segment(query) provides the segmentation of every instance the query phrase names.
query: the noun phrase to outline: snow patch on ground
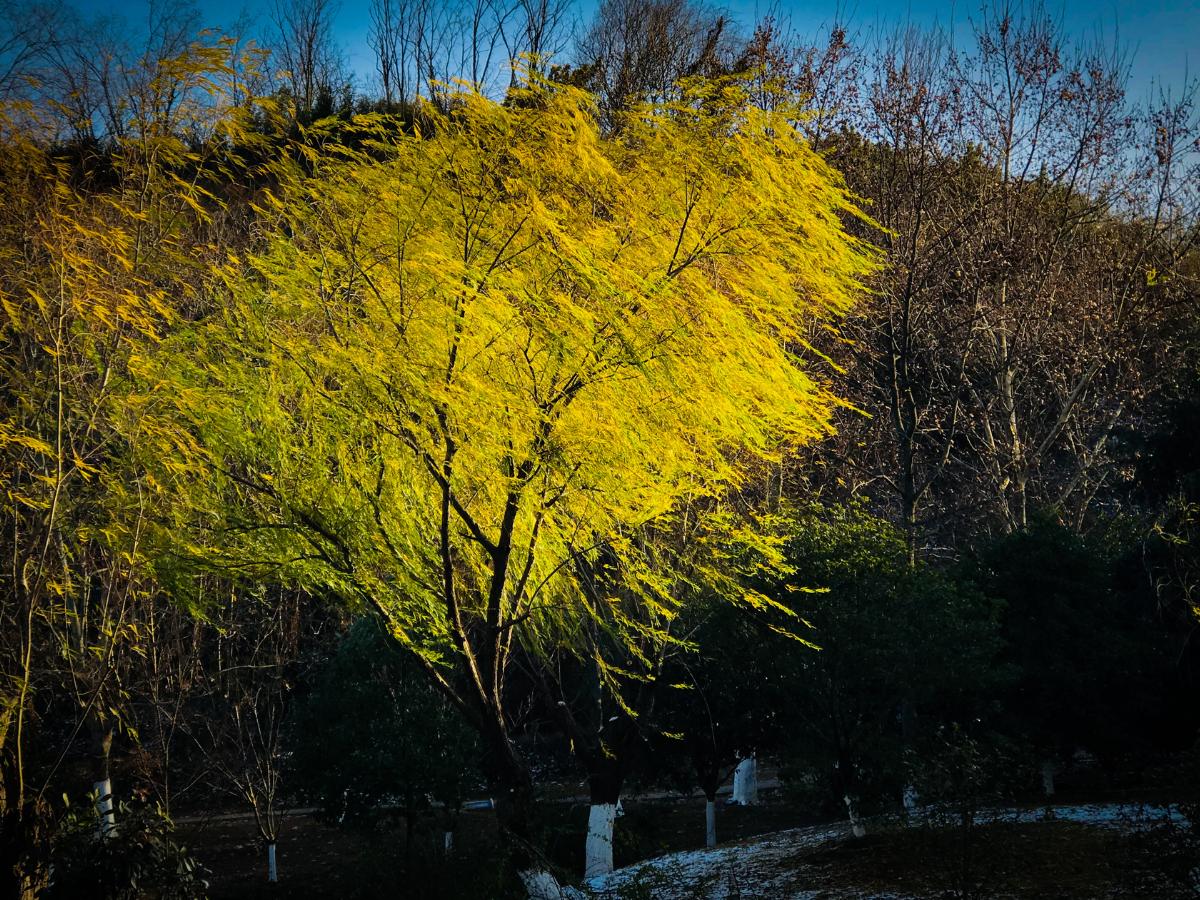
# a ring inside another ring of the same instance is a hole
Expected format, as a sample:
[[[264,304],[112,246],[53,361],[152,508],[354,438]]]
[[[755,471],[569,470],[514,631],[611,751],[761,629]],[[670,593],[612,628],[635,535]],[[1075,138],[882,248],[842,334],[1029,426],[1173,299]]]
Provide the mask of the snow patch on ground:
[[[1186,819],[1176,810],[1165,806],[1133,804],[1084,804],[1069,806],[1055,806],[1011,811],[1001,811],[992,817],[1006,821],[1029,822],[1048,820],[1065,821],[1099,827],[1124,829],[1129,828],[1136,822],[1163,821],[1168,819],[1178,824],[1186,824]]]
[[[696,850],[673,854],[614,871],[609,875],[591,880],[588,885],[602,898],[617,898],[622,892],[664,900],[747,898],[776,898],[780,900],[808,900],[819,895],[811,891],[793,889],[790,883],[795,875],[786,863],[798,851],[849,837],[848,824],[794,829],[765,836],[751,842],[722,846],[712,850]]]
[[[593,879],[586,884],[599,899],[616,900],[622,896],[668,900],[808,900],[830,896],[828,891],[811,889],[799,883],[806,876],[794,863],[797,852],[850,839],[849,823],[793,829],[710,850],[687,851],[652,859]],[[1002,809],[980,812],[979,821],[1032,822],[1050,820],[1072,822],[1095,827],[1125,829],[1137,823],[1168,818],[1182,822],[1179,812],[1160,806],[1109,804],[1086,804],[1018,809]],[[838,894],[848,900],[915,900],[898,894],[872,892]]]

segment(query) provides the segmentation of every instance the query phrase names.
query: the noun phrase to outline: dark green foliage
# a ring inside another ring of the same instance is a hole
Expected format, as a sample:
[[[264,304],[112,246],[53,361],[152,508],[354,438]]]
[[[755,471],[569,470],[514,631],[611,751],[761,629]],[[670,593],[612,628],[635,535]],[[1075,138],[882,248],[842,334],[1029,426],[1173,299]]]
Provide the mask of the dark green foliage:
[[[70,807],[54,846],[52,884],[43,896],[54,900],[87,897],[96,900],[188,900],[207,896],[206,871],[173,836],[174,826],[160,806],[119,804],[116,811],[116,828],[104,835],[99,832],[93,794],[92,802]]]
[[[963,898],[988,896],[988,863],[979,846],[980,829],[989,825],[987,811],[994,810],[1012,799],[1013,787],[1012,775],[1016,768],[1011,752],[995,734],[978,735],[955,723],[937,730],[908,753],[909,779],[920,797],[922,826],[929,831],[947,830],[955,839],[944,842],[948,851],[932,856],[950,888],[950,897]]]
[[[326,815],[338,821],[370,818],[389,805],[402,807],[410,815],[436,801],[455,813],[470,789],[476,785],[478,752],[475,734],[448,701],[435,690],[417,662],[386,633],[374,618],[356,621],[326,668],[319,674],[309,695],[298,705],[292,723],[295,751],[292,761],[293,783],[307,796],[319,804]]]
[[[1014,766],[1013,751],[1001,737],[992,733],[977,733],[956,723],[937,729],[907,754],[907,766],[912,784],[920,795],[924,813],[932,823],[946,823],[965,828],[973,827],[980,812],[988,807],[994,807],[1011,798],[1013,787],[1011,776]]]
[[[900,531],[857,506],[809,509],[796,517],[786,549],[793,573],[770,588],[776,599],[792,608],[813,626],[802,634],[821,647],[816,652],[794,641],[781,640],[772,651],[774,673],[763,688],[772,692],[786,761],[785,776],[827,785],[836,803],[846,791],[866,796],[899,790],[904,746],[926,716],[946,722],[975,715],[986,694],[1004,674],[993,662],[998,648],[994,605],[974,587],[923,565],[910,566]]]
[[[739,756],[770,748],[778,730],[773,695],[765,689],[775,665],[774,655],[787,639],[773,633],[743,609],[721,602],[701,603],[691,610],[690,637],[696,648],[671,660],[663,678],[665,682],[657,711],[661,729],[660,750],[651,761],[660,767],[660,774],[684,791],[697,784],[711,797],[735,767]]]
[[[1191,638],[1200,608],[1200,323],[1187,339],[1190,359],[1173,383],[1164,388],[1164,412],[1158,427],[1148,435],[1134,435],[1138,493],[1151,512],[1151,525],[1136,562],[1148,577],[1141,582],[1152,586],[1153,596],[1148,600],[1158,607],[1163,618],[1181,636],[1180,663],[1193,685],[1200,682],[1200,654],[1193,648]]]
[[[1040,754],[1065,758],[1081,746],[1104,758],[1146,751],[1152,720],[1161,714],[1163,684],[1171,664],[1165,633],[1137,598],[1116,590],[1114,556],[1053,521],[1040,517],[1025,530],[993,541],[978,557],[978,572],[983,590],[1003,601],[1004,660],[1017,676],[1002,698],[1002,730],[1029,742]]]
[[[811,792],[832,811],[841,811],[843,794],[900,796],[905,742],[913,741],[923,719],[948,721],[973,718],[1005,671],[993,663],[999,648],[995,605],[971,585],[925,566],[911,567],[901,532],[857,506],[813,507],[795,513],[790,522],[785,551],[789,575],[754,586],[796,614],[720,604],[700,608],[690,635],[700,649],[676,659],[665,680],[678,686],[665,689],[661,718],[664,732],[679,734],[701,782],[719,782],[735,764],[737,752],[779,753],[785,779],[794,791]],[[906,709],[907,728],[899,722]]]

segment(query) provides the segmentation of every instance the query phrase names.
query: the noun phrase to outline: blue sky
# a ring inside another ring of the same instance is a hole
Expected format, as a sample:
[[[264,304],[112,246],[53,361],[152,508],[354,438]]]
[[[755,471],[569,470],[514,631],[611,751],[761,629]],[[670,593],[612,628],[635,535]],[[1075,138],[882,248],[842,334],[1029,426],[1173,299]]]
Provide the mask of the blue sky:
[[[1058,0],[1044,0],[1049,13],[1060,18],[1068,34],[1077,39],[1115,39],[1129,55],[1131,67],[1130,92],[1134,99],[1144,99],[1156,82],[1179,90],[1186,77],[1200,76],[1200,3],[1195,0]],[[838,17],[862,31],[908,23],[919,25],[938,24],[961,39],[969,32],[971,20],[979,18],[979,0],[911,0],[907,3],[890,3],[877,0],[832,0],[828,3],[805,0],[727,0],[710,4],[723,8],[745,27],[769,11],[786,20],[801,34],[812,34]],[[336,34],[354,70],[369,77],[374,67],[366,41],[369,0],[340,0]],[[225,27],[245,12],[266,29],[272,0],[195,0],[206,26]],[[121,15],[134,27],[145,18],[146,0],[77,0],[76,6],[87,14]],[[576,13],[581,23],[589,19],[597,0],[576,0]]]
[[[1043,0],[1047,13],[1061,21],[1066,33],[1078,41],[1100,40],[1114,42],[1130,56],[1130,94],[1141,100],[1153,84],[1182,85],[1186,78],[1200,76],[1200,2],[1196,0],[1146,0],[1139,2],[1120,0]],[[906,3],[891,3],[874,0],[845,0],[841,5],[783,0],[777,5],[788,12],[800,32],[813,29],[839,13],[862,29],[910,22],[919,25],[937,24],[960,40],[968,36],[972,21],[980,19],[980,0],[916,0]],[[772,8],[769,3],[733,3],[730,8],[748,13]]]

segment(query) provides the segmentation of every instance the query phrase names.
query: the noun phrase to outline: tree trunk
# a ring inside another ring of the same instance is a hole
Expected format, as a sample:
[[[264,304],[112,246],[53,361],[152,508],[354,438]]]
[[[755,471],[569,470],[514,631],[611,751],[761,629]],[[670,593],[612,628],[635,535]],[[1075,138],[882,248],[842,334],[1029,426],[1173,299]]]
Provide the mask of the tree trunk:
[[[711,848],[715,847],[717,842],[716,827],[716,796],[723,780],[720,764],[714,759],[707,759],[701,758],[694,761],[698,785],[706,798],[706,847]]]
[[[102,836],[110,835],[115,829],[115,811],[110,769],[111,748],[113,737],[112,727],[103,725],[93,715],[89,724],[94,746],[95,778],[93,789],[97,796],[96,804],[98,833]]]
[[[113,799],[111,779],[107,777],[94,783],[93,788],[97,796],[96,807],[98,822],[98,833],[102,836],[110,835],[115,829],[115,814]]]
[[[443,834],[443,851],[446,858],[454,853],[455,835],[462,804],[462,798],[454,796],[444,799],[444,809],[442,818]]]
[[[1043,760],[1041,767],[1041,773],[1044,796],[1049,797],[1054,796],[1056,791],[1055,777],[1056,773],[1056,765],[1052,759],[1047,758]]]
[[[855,800],[849,793],[844,796],[844,801],[846,805],[853,835],[856,838],[862,838],[866,836],[866,830],[865,825],[860,817],[859,817]]]
[[[584,876],[585,880],[605,875],[613,871],[613,848],[614,830],[623,779],[615,766],[606,766],[604,771],[593,771],[589,776],[590,809],[585,851],[585,861]]]
[[[915,567],[917,540],[917,495],[912,433],[908,429],[904,429],[901,434],[900,451],[902,472],[901,481],[901,510],[905,537],[907,560],[910,568]]]
[[[541,861],[535,847],[534,799],[532,782],[527,772],[515,769],[500,780],[490,779],[499,826],[508,851],[511,864],[524,880],[525,873],[539,866]]]
[[[740,760],[734,772],[732,803],[744,806],[752,805],[758,802],[758,786],[756,758],[752,755],[750,757]]]
[[[613,869],[613,840],[616,805],[612,803],[603,803],[590,805],[585,862],[584,879],[588,880],[611,873]]]
[[[276,847],[275,842],[269,842],[267,848],[268,882],[273,884],[278,882]]]
[[[546,869],[542,868],[523,870],[520,874],[521,882],[530,900],[565,900],[578,896],[577,892],[572,889],[562,887],[554,875]]]
[[[509,887],[522,887],[530,900],[559,900],[572,894],[562,888],[537,844],[536,803],[532,778],[527,766],[516,750],[503,727],[494,725],[480,729],[484,745],[484,769],[494,801],[498,822],[507,853],[505,879]]]
[[[906,751],[912,753],[916,740],[916,711],[912,702],[906,698],[901,702],[898,714],[903,745]],[[918,796],[915,786],[910,782],[906,782],[903,788],[902,797],[903,807],[906,813],[910,815],[916,812],[918,801]]]

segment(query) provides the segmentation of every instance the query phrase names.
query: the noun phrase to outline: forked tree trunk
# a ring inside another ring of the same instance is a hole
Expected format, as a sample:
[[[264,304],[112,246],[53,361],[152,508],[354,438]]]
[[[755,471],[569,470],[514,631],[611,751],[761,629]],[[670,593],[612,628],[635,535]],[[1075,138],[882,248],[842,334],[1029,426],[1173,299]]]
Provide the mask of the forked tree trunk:
[[[494,801],[499,826],[506,851],[505,879],[509,888],[523,889],[529,900],[559,900],[575,896],[575,892],[561,886],[537,844],[536,803],[532,778],[528,768],[502,727],[494,725],[481,729],[484,747],[484,769]]]
[[[747,806],[757,803],[758,799],[757,759],[753,756],[740,760],[734,772],[734,778],[732,802],[737,805]]]

